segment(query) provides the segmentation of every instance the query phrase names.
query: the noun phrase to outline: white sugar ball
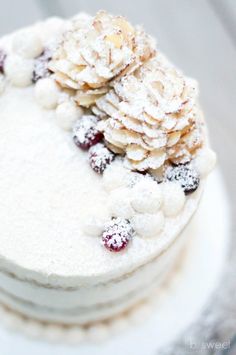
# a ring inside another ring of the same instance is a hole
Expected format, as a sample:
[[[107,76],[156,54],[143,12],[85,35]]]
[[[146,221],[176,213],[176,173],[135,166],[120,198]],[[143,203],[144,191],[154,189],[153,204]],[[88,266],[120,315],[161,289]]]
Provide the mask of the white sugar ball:
[[[160,208],[162,201],[162,192],[160,186],[153,180],[146,178],[145,178],[141,180],[134,186],[132,193],[132,199],[131,203],[136,212],[143,213],[156,213]]]
[[[10,311],[4,310],[1,313],[1,322],[8,328],[12,330],[17,330],[22,328],[22,322],[24,325],[24,322],[20,316]]]
[[[35,86],[35,96],[37,101],[43,108],[50,109],[54,109],[57,105],[60,91],[56,83],[53,79],[49,78],[44,78],[39,80],[38,80]]]
[[[142,324],[145,319],[146,319],[151,315],[152,311],[151,305],[147,304],[149,303],[146,303],[139,305],[134,308],[129,315],[129,322],[132,324]]]
[[[6,84],[5,76],[1,74],[0,75],[0,94],[2,94],[4,92]]]
[[[179,214],[183,208],[185,203],[186,198],[183,190],[179,184],[172,182],[167,182],[162,184],[163,194],[163,211],[165,215],[169,217],[173,217]]]
[[[124,168],[122,162],[118,160],[108,166],[105,170],[103,174],[103,184],[104,188],[108,191],[110,191],[119,187],[125,186],[126,182],[125,183],[125,179],[128,173],[128,170]]]
[[[43,51],[43,45],[41,40],[38,34],[33,30],[22,30],[24,31],[20,31],[14,35],[12,43],[12,50],[17,54],[25,58],[32,59],[30,58],[35,58],[40,55]]]
[[[113,334],[119,334],[126,329],[129,325],[128,321],[128,317],[125,315],[121,315],[123,316],[118,316],[113,319],[112,320],[109,324],[109,329],[112,335]]]
[[[6,58],[4,70],[6,75],[6,76],[9,80],[14,86],[23,87],[29,86],[32,82],[32,76],[34,65],[33,60],[27,59],[25,59],[17,55],[10,55]]]
[[[106,324],[99,324],[92,326],[88,328],[86,333],[87,339],[88,340],[92,342],[99,342],[105,340],[109,336],[109,332],[107,326],[104,325]]]
[[[76,14],[72,19],[76,21],[76,23],[82,24],[82,25],[87,23],[87,22],[91,20],[91,15],[88,14],[84,12],[79,12],[81,13]]]
[[[75,104],[72,100],[68,100],[58,105],[56,111],[56,119],[58,124],[62,129],[67,130],[71,130],[73,126],[73,125],[83,114],[83,110]]]
[[[65,30],[66,24],[67,22],[64,20],[58,17],[52,17],[48,19],[41,24],[39,24],[39,35],[44,43],[49,41],[54,40],[61,36],[62,34]]]
[[[85,330],[81,327],[72,327],[67,330],[65,335],[66,339],[65,339],[69,344],[74,345],[81,343],[85,338]]]
[[[133,216],[135,212],[131,206],[130,191],[128,188],[119,188],[114,190],[113,190],[111,194],[109,203],[111,214],[116,217],[118,217],[129,218]]]
[[[39,322],[33,320],[29,320],[24,324],[23,329],[24,334],[25,334],[30,337],[35,338],[33,339],[41,338],[43,333],[43,325]]]
[[[64,330],[62,326],[54,324],[49,324],[45,326],[45,337],[48,341],[53,342],[57,342],[61,339],[62,339],[64,333],[63,332]]]
[[[146,238],[152,238],[158,236],[161,232],[163,230],[164,224],[165,219],[163,214],[161,211],[156,214],[147,214],[135,215],[132,219],[132,224],[135,231],[139,236]]]
[[[201,176],[204,177],[208,175],[213,169],[216,163],[216,154],[209,148],[205,148],[201,150],[200,150],[197,156],[196,155],[195,164],[196,168]]]

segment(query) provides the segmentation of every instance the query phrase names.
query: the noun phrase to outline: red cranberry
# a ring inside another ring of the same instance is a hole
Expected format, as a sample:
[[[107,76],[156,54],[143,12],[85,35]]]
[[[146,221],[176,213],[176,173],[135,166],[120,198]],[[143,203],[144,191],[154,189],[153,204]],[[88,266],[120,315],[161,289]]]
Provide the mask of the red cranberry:
[[[51,72],[48,68],[48,63],[51,59],[52,58],[52,54],[51,50],[46,48],[41,55],[36,58],[34,63],[34,67],[32,79],[32,82],[35,83],[40,79],[47,77],[51,74]]]
[[[96,116],[90,115],[85,115],[77,121],[74,127],[73,132],[73,138],[76,145],[80,148],[84,150],[87,150],[102,140],[103,136],[102,132],[98,131],[97,126],[98,120]]]
[[[2,73],[4,73],[4,66],[6,57],[6,53],[1,49],[0,50],[0,73],[4,74]]]
[[[190,164],[186,164],[184,165],[172,166],[168,168],[167,169],[165,173],[165,178],[170,181],[179,182],[186,195],[191,193],[195,191],[198,187],[200,182],[200,178],[198,173]]]
[[[90,165],[94,171],[100,174],[102,174],[106,168],[115,158],[115,154],[112,152],[101,143],[99,143],[89,149],[89,161]]]
[[[117,217],[119,218],[113,218],[105,227],[105,229],[102,235],[102,245],[103,245],[110,251],[114,252],[118,252],[126,248],[134,233],[134,231],[129,221],[125,219],[121,218]]]

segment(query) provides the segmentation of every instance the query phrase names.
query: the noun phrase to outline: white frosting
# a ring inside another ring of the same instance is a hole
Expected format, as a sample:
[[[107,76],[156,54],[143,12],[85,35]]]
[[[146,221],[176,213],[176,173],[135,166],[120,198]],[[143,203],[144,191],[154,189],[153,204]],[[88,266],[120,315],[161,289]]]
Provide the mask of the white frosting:
[[[81,118],[83,114],[83,110],[75,104],[72,100],[68,100],[63,102],[57,106],[56,113],[56,117],[58,125],[62,128],[66,130],[71,130],[73,126],[77,119]]]
[[[5,63],[5,68],[4,68],[7,78],[14,86],[23,87],[29,86],[32,82],[33,64],[33,60],[29,59],[25,59],[17,55],[12,54],[8,56],[7,57]]]
[[[54,109],[57,105],[59,97],[59,89],[55,82],[55,81],[50,78],[39,79],[35,86],[35,97],[37,101],[43,108],[50,109]]]

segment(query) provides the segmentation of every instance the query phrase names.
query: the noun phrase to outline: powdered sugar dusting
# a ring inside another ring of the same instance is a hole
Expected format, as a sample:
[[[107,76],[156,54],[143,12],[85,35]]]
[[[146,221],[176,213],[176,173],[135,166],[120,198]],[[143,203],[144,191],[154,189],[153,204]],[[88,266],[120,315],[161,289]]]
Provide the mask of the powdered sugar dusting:
[[[96,101],[97,113],[102,112],[100,117],[107,122],[103,127],[105,139],[114,150],[118,147],[127,157],[133,167],[138,170],[142,171],[150,168],[155,170],[162,166],[168,160],[175,163],[182,163],[190,160],[202,143],[201,120],[200,114],[196,104],[197,92],[194,81],[184,77],[182,73],[175,69],[159,52],[155,57],[145,63],[136,71],[114,82],[113,89]]]
[[[125,219],[119,217],[117,218],[113,218],[110,222],[105,225],[105,229],[102,235],[102,243],[107,249],[111,251],[118,252],[125,248],[132,237],[134,233],[133,229],[129,221]]]
[[[185,193],[186,194],[190,193],[194,191],[198,188],[200,182],[200,178],[198,172],[190,165],[192,164],[188,164],[186,165],[182,165],[170,167],[167,168],[165,173],[166,179],[170,181],[179,183],[183,189]]]
[[[62,87],[70,88],[77,91],[77,99],[79,104],[86,106],[90,106],[99,97],[99,93],[94,92],[93,89],[103,88],[107,91],[111,80],[118,77],[133,71],[154,54],[155,50],[155,46],[153,40],[143,30],[132,27],[125,18],[118,16],[112,16],[101,10],[94,18],[87,18],[84,22],[73,20],[70,31],[66,32],[63,40],[54,55],[50,67],[53,72],[55,72],[56,79]]]
[[[83,149],[88,149],[92,146],[99,142],[103,137],[103,134],[99,131],[97,127],[98,121],[97,117],[92,115],[84,115],[76,122],[73,128],[73,137],[75,144],[79,147]]]
[[[94,171],[100,174],[104,173],[103,172],[110,163],[115,159],[115,155],[101,143],[99,143],[89,149],[89,159],[90,165]]]
[[[49,66],[54,73],[55,79],[64,90],[71,89],[74,93],[74,100],[81,106],[88,108],[104,122],[98,128],[103,132],[105,145],[116,154],[125,155],[132,169],[143,171],[150,169],[156,170],[169,163],[182,164],[191,161],[197,151],[202,145],[203,139],[201,115],[197,103],[198,90],[197,84],[193,79],[187,78],[177,69],[158,51],[152,38],[140,27],[134,27],[123,17],[110,15],[103,11],[99,11],[94,18],[89,17],[82,21],[72,21],[70,30],[65,32],[63,40],[55,51]]]
[[[49,76],[51,72],[50,71],[48,68],[48,63],[49,61],[52,57],[52,51],[48,48],[46,48],[42,54],[38,57],[35,59],[34,66],[33,76],[32,81],[35,83],[40,79],[44,78]]]

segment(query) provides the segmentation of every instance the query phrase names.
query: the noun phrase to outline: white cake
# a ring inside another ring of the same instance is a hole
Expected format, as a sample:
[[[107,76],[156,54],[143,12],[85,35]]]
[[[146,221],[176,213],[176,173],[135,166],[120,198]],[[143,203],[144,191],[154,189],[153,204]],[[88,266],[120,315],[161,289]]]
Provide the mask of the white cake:
[[[0,42],[0,113],[0,217],[1,223],[0,246],[0,302],[27,317],[45,322],[86,325],[113,318],[147,297],[151,290],[161,285],[176,263],[183,247],[188,243],[182,232],[196,210],[204,187],[204,180],[214,165],[215,155],[207,146],[204,120],[198,106],[195,82],[185,77],[168,62],[155,46],[153,39],[140,29],[132,27],[125,19],[100,12],[93,18],[81,14],[72,20],[50,19],[2,38]]]

